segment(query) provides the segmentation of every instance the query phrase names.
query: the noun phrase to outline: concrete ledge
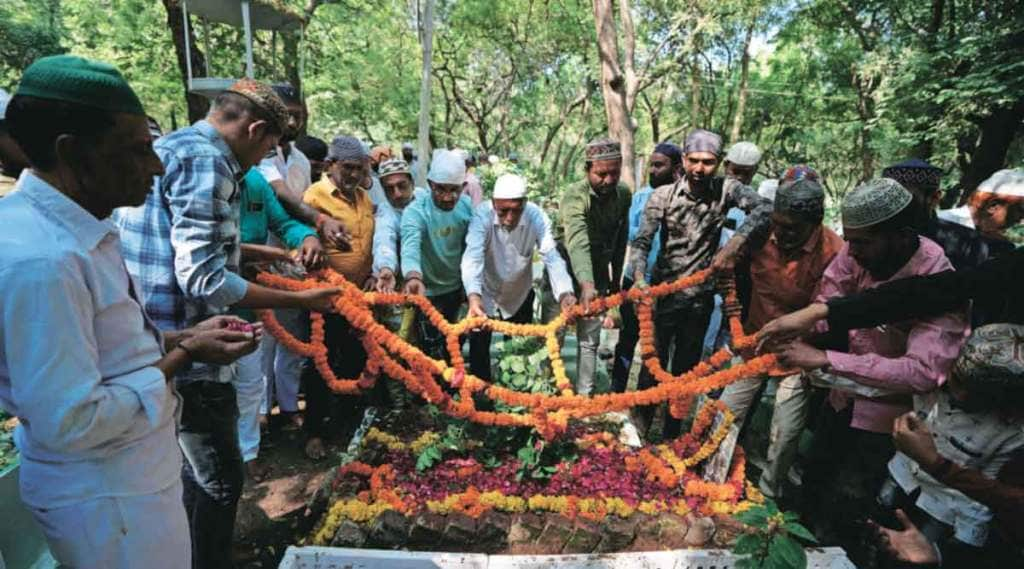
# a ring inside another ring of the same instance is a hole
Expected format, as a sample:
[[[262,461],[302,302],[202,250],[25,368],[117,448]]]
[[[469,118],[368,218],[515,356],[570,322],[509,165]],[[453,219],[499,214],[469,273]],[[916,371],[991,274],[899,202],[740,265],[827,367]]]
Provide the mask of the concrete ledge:
[[[732,569],[739,559],[728,550],[702,549],[579,555],[497,555],[377,550],[322,547],[288,547],[279,569],[375,569],[384,567],[391,569],[547,569],[554,566],[571,569]],[[855,569],[841,548],[807,548],[808,569]]]

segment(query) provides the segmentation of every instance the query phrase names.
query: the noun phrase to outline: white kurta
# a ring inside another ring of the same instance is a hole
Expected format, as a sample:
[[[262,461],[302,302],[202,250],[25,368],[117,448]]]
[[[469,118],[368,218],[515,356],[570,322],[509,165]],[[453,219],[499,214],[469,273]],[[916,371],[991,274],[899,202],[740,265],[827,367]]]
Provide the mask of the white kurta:
[[[491,201],[485,201],[475,209],[466,240],[466,246],[461,265],[466,294],[481,294],[487,314],[508,318],[519,310],[532,288],[533,253],[537,251],[546,267],[555,299],[573,291],[572,284],[565,261],[558,252],[548,216],[535,204],[527,203],[518,225],[512,231],[502,227],[495,213]]]
[[[117,560],[152,556],[155,566],[188,565],[188,531],[181,499],[181,454],[174,431],[180,401],[156,364],[162,356],[162,337],[143,311],[125,267],[115,225],[95,217],[31,172],[19,180],[19,191],[0,201],[0,291],[0,406],[22,420],[14,433],[22,458],[20,480],[22,500],[33,510],[60,562],[72,566],[128,566]],[[119,514],[129,526],[117,534],[89,525],[106,523],[108,514]],[[155,549],[125,551],[130,543],[165,544]],[[58,520],[76,520],[73,528]],[[101,520],[92,514],[102,511]]]

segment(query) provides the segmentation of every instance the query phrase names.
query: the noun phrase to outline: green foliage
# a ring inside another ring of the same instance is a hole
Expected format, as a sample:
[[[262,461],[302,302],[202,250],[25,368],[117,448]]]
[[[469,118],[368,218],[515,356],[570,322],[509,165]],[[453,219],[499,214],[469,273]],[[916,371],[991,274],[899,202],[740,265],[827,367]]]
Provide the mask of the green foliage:
[[[800,542],[818,543],[809,530],[798,522],[798,516],[790,512],[781,512],[774,503],[769,500],[763,505],[753,507],[736,515],[735,518],[748,526],[748,531],[740,535],[734,544],[733,553],[746,556],[737,563],[735,567],[750,569],[804,569],[807,564],[806,554]]]
[[[466,430],[469,425],[464,421],[452,419],[447,425],[444,432],[437,442],[423,449],[417,458],[416,469],[422,472],[442,461],[445,452],[463,453],[469,444]]]
[[[740,137],[757,143],[766,153],[759,174],[774,177],[794,163],[808,163],[822,171],[832,207],[861,179],[878,174],[883,166],[913,156],[925,157],[949,172],[942,183],[949,189],[977,165],[986,129],[998,128],[995,162],[1018,165],[1024,153],[1018,119],[991,126],[983,122],[995,113],[1024,106],[1024,4],[1011,1],[914,2],[909,0],[723,0],[706,5],[662,0],[629,0],[635,31],[636,74],[642,79],[631,110],[641,159],[660,139],[678,140],[694,125],[729,134],[737,114],[746,31],[752,29],[751,58]],[[553,210],[564,187],[581,176],[582,149],[588,139],[607,132],[591,3],[580,0],[541,2],[530,0],[440,0],[436,12],[430,137],[434,146],[463,147],[482,156],[520,154],[519,169],[530,179],[530,198]],[[298,33],[256,30],[253,43],[257,78],[279,82],[300,75],[310,111],[309,133],[325,138],[348,132],[375,144],[397,145],[416,138],[421,66],[419,3],[406,0],[323,2],[279,0],[297,12],[315,4],[300,47]],[[185,123],[184,87],[163,3],[152,0],[6,0],[0,6],[0,86],[11,89],[25,66],[38,56],[66,51],[106,60],[118,65],[139,93],[147,109],[168,129]],[[239,29],[214,23],[205,28],[195,18],[196,48],[204,52],[213,76],[237,77],[243,72],[244,48]],[[481,163],[480,172],[487,186],[490,169]],[[624,31],[619,28],[619,51],[625,51]]]
[[[11,416],[0,409],[0,472],[15,463],[18,459],[18,452],[13,439],[13,428]]]
[[[518,391],[528,393],[542,393],[553,394],[555,391],[550,363],[543,340],[535,337],[510,337],[496,345],[499,355],[498,372],[496,380],[499,385]]]
[[[464,456],[468,453],[486,468],[497,467],[511,450],[520,463],[516,478],[546,479],[553,475],[559,464],[575,462],[578,451],[572,441],[546,441],[539,437],[530,428],[486,426],[444,416],[436,412],[431,415],[446,427],[441,437],[436,443],[425,448],[417,457],[417,469],[421,471],[428,469],[443,461],[446,456]],[[494,383],[507,388],[529,393],[554,393],[553,381],[546,349],[541,339],[528,337],[506,338],[496,346],[499,354],[498,372]],[[498,402],[498,411],[523,411]]]

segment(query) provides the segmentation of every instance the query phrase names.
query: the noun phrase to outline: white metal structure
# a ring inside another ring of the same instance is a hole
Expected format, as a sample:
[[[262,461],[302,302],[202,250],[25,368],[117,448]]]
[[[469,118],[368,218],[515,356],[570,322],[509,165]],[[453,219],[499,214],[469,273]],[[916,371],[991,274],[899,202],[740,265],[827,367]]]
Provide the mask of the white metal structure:
[[[256,0],[207,0],[182,0],[182,10],[185,33],[185,57],[189,91],[212,98],[235,82],[235,78],[210,77],[209,62],[212,54],[209,48],[209,33],[208,23],[212,21],[243,28],[245,36],[245,49],[246,77],[255,78],[252,34],[254,29],[266,29],[280,31],[289,31],[300,29],[303,25],[302,17],[291,11],[279,8]],[[190,35],[188,33],[190,11],[202,20],[206,57],[205,77],[194,77],[192,68]]]

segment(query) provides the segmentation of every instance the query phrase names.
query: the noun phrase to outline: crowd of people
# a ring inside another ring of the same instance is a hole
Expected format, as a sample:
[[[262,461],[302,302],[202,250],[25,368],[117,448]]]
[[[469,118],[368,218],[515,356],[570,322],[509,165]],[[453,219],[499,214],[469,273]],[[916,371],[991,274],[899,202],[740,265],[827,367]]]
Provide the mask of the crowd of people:
[[[768,386],[775,392],[766,460],[757,483],[763,493],[799,511],[822,539],[843,545],[865,562],[964,567],[966,563],[1018,566],[1024,541],[1024,302],[1014,290],[1024,259],[1006,235],[1024,216],[1024,170],[1002,170],[980,185],[959,210],[937,211],[943,171],[918,158],[894,164],[843,197],[838,229],[825,225],[824,174],[799,164],[753,188],[763,152],[751,142],[736,142],[726,150],[719,134],[694,128],[680,144],[661,142],[647,155],[647,185],[633,193],[619,180],[623,159],[618,142],[603,137],[586,144],[581,179],[559,195],[557,217],[530,199],[528,180],[513,169],[485,190],[473,156],[461,150],[434,149],[423,181],[412,147],[372,147],[347,134],[326,142],[306,135],[307,110],[293,86],[242,79],[213,99],[207,118],[164,135],[116,68],[101,62],[65,55],[41,58],[26,69],[14,94],[0,101],[0,221],[0,405],[21,421],[15,436],[22,455],[21,496],[40,524],[59,563],[70,566],[230,568],[235,516],[244,480],[261,478],[260,435],[274,406],[280,425],[305,432],[304,452],[313,460],[325,457],[327,438],[349,427],[366,399],[401,409],[410,398],[394,381],[362,398],[333,395],[314,365],[264,333],[252,310],[268,308],[291,335],[308,340],[310,311],[324,313],[328,362],[337,377],[358,377],[368,358],[354,328],[331,309],[336,287],[290,292],[258,285],[253,270],[305,271],[328,267],[366,290],[424,295],[450,321],[466,314],[525,324],[620,290],[675,280],[707,268],[738,285],[746,333],[759,333],[761,350],[778,354],[779,365],[764,377],[743,379],[716,393],[744,424]],[[709,283],[658,299],[654,311],[655,350],[668,371],[678,375],[728,340],[715,287]],[[602,329],[619,328],[610,374],[612,391],[628,390],[630,370],[640,367],[637,390],[656,382],[634,357],[640,332],[634,309],[628,306],[577,322],[577,393],[596,394]],[[417,346],[436,358],[448,358],[444,337],[420,314],[408,329]],[[471,373],[491,378],[491,333],[476,330],[467,336]],[[643,433],[652,434],[653,407],[633,413]],[[677,437],[681,422],[666,412],[661,437]],[[399,309],[378,314],[391,329],[404,328]],[[801,453],[800,438],[810,429],[814,442]],[[543,265],[543,282],[535,286],[535,258]]]

